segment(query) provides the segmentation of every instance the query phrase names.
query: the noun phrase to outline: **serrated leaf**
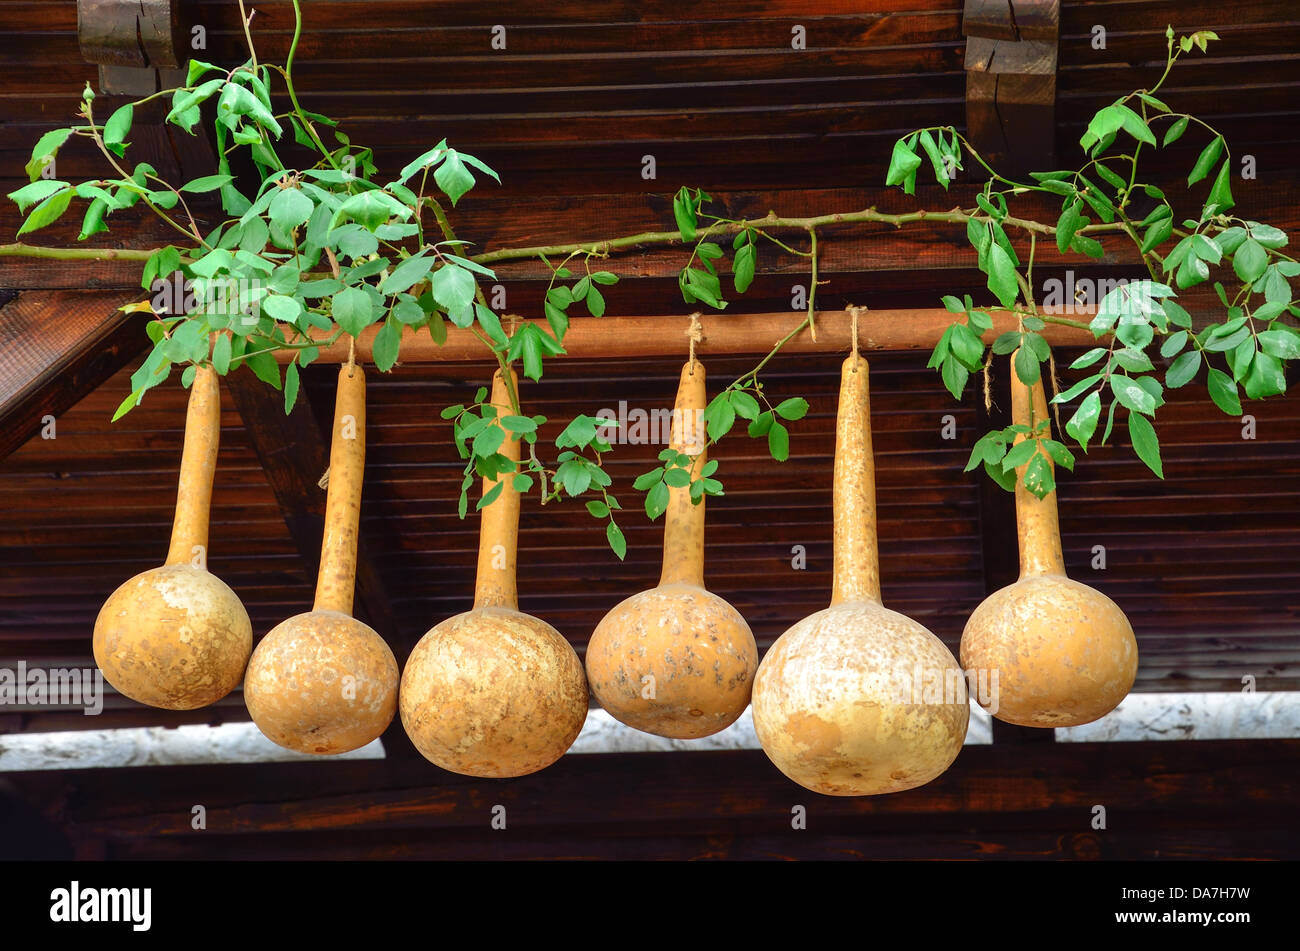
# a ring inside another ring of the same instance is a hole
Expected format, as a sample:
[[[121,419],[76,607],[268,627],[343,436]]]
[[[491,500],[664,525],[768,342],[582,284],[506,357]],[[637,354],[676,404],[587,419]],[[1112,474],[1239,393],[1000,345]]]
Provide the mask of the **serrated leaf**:
[[[1223,151],[1224,141],[1222,136],[1217,135],[1205,147],[1200,154],[1187,180],[1188,187],[1205,178]]]
[[[1100,392],[1094,391],[1084,398],[1076,412],[1065,425],[1066,432],[1072,437],[1086,450],[1088,442],[1094,433],[1098,424],[1100,412]]]
[[[1225,413],[1232,416],[1241,416],[1242,410],[1236,383],[1226,373],[1212,367],[1208,369],[1207,388],[1213,402]]]
[[[1141,414],[1130,412],[1128,419],[1128,429],[1135,452],[1144,463],[1160,478],[1164,479],[1159,443],[1152,423]]]
[[[779,462],[785,462],[789,456],[789,432],[782,423],[774,421],[767,432],[769,451],[772,458]]]

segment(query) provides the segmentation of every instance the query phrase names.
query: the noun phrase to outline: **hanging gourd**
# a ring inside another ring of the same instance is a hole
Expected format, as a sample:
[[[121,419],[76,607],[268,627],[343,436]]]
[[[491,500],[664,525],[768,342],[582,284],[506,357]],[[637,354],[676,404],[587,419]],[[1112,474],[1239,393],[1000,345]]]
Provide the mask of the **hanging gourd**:
[[[513,483],[516,472],[504,472],[497,497],[482,508],[474,609],[440,622],[423,637],[411,653],[402,676],[400,694],[401,719],[408,736],[426,760],[452,772],[486,778],[508,778],[532,773],[551,765],[567,751],[581,731],[588,709],[588,691],[580,660],[568,641],[546,621],[518,611],[516,568],[520,496]],[[493,379],[492,400],[499,420],[513,411],[504,379],[499,370]],[[518,462],[519,440],[507,432],[499,453]],[[497,478],[483,479],[484,496],[498,485]],[[511,386],[518,384],[511,370]]]
[[[236,593],[206,569],[210,501],[219,442],[220,398],[217,374],[209,367],[197,367],[191,384],[173,530],[165,565],[139,574],[115,589],[98,614],[93,633],[93,656],[108,682],[122,694],[145,705],[185,711],[210,704],[229,694],[241,681],[252,645],[251,622]]]
[[[998,674],[990,714],[1010,724],[1040,727],[1072,726],[1091,722],[1112,711],[1127,694],[1135,679],[1138,658],[1136,641],[1130,623],[1118,605],[1102,593],[1066,576],[1060,537],[1055,489],[1040,500],[1022,484],[1027,464],[1019,469],[1015,494],[1020,562],[1020,579],[987,597],[975,610],[966,624],[960,647],[961,661],[967,669]],[[1012,422],[1035,429],[1049,419],[1041,379],[1031,389],[1012,371]]]
[[[379,737],[394,717],[397,701],[398,671],[394,655],[380,634],[352,616],[365,451],[365,381],[362,369],[350,363],[340,368],[335,405],[323,543],[313,610],[282,621],[260,641],[249,663],[244,689],[246,703],[255,725],[273,742],[296,751],[315,754],[337,754],[359,748]]]
[[[693,504],[689,486],[671,487],[666,511],[662,574],[658,586],[623,600],[602,619],[591,636],[586,655],[586,670],[595,697],[612,717],[643,732],[674,738],[698,738],[720,732],[740,717],[749,703],[757,659],[756,643],[747,622],[731,604],[705,589],[703,575],[705,512],[703,495]],[[705,428],[702,418],[706,402],[705,369],[693,356],[681,370],[671,430],[671,449],[694,457],[690,471],[692,481],[701,477],[705,464]]]
[[[874,471],[871,437],[867,362],[857,353],[855,332],[854,353],[843,363],[838,410],[833,492],[834,561],[831,606],[796,623],[773,644],[759,667],[752,696],[755,731],[764,751],[786,776],[815,792],[843,796],[891,793],[923,785],[943,773],[958,755],[965,737],[969,714],[965,680],[952,655],[939,638],[916,621],[882,606],[878,565]]]

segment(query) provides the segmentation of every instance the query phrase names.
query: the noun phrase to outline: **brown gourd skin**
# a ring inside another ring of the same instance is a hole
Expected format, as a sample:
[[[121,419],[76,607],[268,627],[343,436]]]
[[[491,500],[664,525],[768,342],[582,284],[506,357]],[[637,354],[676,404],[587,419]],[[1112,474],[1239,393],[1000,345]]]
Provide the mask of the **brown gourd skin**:
[[[399,705],[404,729],[420,753],[432,763],[451,772],[485,778],[509,778],[536,772],[556,762],[576,740],[587,717],[588,693],[582,665],[570,643],[547,622],[517,610],[516,563],[520,496],[512,486],[513,473],[506,473],[501,494],[481,511],[480,545],[474,608],[435,625],[415,646],[402,674]],[[502,416],[512,412],[503,377],[495,374],[491,402]],[[518,461],[519,440],[507,437],[499,452]],[[485,495],[497,482],[484,479]]]
[[[326,755],[352,751],[377,739],[392,721],[397,706],[398,668],[392,651],[376,631],[352,617],[359,518],[365,455],[365,383],[362,368],[343,366],[338,379],[322,556],[313,610],[282,621],[260,641],[249,662],[244,689],[245,702],[256,725],[274,743],[299,752]]]
[[[705,589],[703,580],[704,502],[691,503],[688,487],[672,488],[666,513],[663,569],[659,586],[626,599],[610,611],[594,630],[586,654],[586,673],[596,699],[617,720],[642,731],[671,738],[694,739],[720,732],[740,717],[748,705],[758,661],[756,644],[746,620],[728,602]],[[691,470],[694,478],[705,465],[703,424],[698,421],[707,401],[704,366],[697,361],[683,366],[674,413],[672,447],[696,456]]]
[[[766,754],[785,775],[806,788],[825,795],[856,796],[897,792],[925,784],[945,771],[959,754],[970,718],[965,681],[956,661],[941,640],[919,623],[881,605],[877,551],[874,470],[871,445],[867,362],[855,354],[843,364],[838,417],[834,481],[834,584],[831,606],[795,624],[774,643],[759,667],[752,694],[755,731]],[[918,671],[923,685],[932,677],[941,687],[932,697],[916,688]]]
[[[93,634],[94,659],[107,680],[120,693],[140,703],[171,710],[191,710],[211,704],[230,693],[241,682],[252,646],[251,622],[241,601],[225,583],[192,561],[206,564],[209,508],[219,440],[220,397],[217,373],[200,366],[191,385],[173,531],[166,564],[131,578],[116,589],[99,612]]]
[[[990,595],[972,614],[964,629],[960,650],[963,667],[997,673],[997,692],[988,706],[997,719],[1022,726],[1063,727],[1089,723],[1111,712],[1127,694],[1135,679],[1138,656],[1136,641],[1129,621],[1119,607],[1103,593],[1065,576],[1055,490],[1040,501],[1018,481],[1015,492],[1021,569],[1018,581]],[[1047,405],[1041,381],[1030,388],[1012,374],[1013,420],[1029,426],[1047,418]]]

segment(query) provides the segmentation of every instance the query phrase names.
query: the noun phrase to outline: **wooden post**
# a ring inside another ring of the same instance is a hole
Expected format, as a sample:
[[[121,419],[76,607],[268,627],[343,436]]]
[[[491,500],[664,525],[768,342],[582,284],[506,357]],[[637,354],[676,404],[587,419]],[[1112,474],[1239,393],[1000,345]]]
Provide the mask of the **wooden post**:
[[[1022,175],[1031,170],[1048,170],[1055,167],[1055,105],[1060,9],[1060,0],[966,0],[962,28],[968,39],[965,57],[967,77],[967,135],[994,168],[1008,175]]]

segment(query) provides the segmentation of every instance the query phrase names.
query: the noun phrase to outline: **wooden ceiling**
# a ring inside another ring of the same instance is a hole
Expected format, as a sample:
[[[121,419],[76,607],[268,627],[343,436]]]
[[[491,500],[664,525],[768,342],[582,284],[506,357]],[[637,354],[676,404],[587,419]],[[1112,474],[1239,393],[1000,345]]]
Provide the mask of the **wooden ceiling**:
[[[907,196],[882,189],[891,141],[920,124],[966,124],[960,0],[744,0],[704,7],[653,0],[566,0],[498,13],[466,0],[311,0],[295,72],[305,106],[340,118],[354,141],[376,147],[383,176],[442,138],[496,166],[504,184],[478,187],[454,213],[459,233],[484,248],[581,239],[667,227],[678,186],[703,186],[733,215],[810,214],[874,206],[891,211],[971,205],[976,179]],[[904,796],[817,803],[820,824],[797,849],[784,839],[793,787],[756,752],[693,753],[672,770],[652,756],[567,757],[540,776],[491,785],[448,775],[418,760],[395,725],[382,762],[116,770],[22,777],[22,792],[74,840],[79,857],[293,857],[782,856],[1281,857],[1297,847],[1284,771],[1297,742],[1041,746],[971,750],[941,780]],[[23,402],[24,436],[44,411],[57,416],[57,439],[32,438],[0,463],[0,662],[88,666],[94,615],[117,583],[161,561],[170,528],[186,395],[173,379],[117,424],[109,424],[145,338],[113,310],[139,294],[138,266],[122,261],[69,262],[0,257],[0,403]],[[1262,689],[1299,689],[1300,411],[1293,396],[1251,404],[1256,438],[1210,405],[1201,381],[1173,393],[1158,419],[1167,479],[1155,480],[1124,443],[1091,452],[1060,484],[1062,528],[1069,572],[1118,600],[1139,634],[1139,690],[1239,690],[1246,674]],[[1233,183],[1241,210],[1300,235],[1300,17],[1292,0],[1063,2],[1055,136],[1061,166],[1076,162],[1078,137],[1096,107],[1158,77],[1166,29],[1215,29],[1223,40],[1176,69],[1164,98],[1219,125],[1237,155],[1255,155],[1259,178]],[[1016,570],[1007,497],[961,469],[986,416],[975,392],[956,404],[918,352],[871,355],[884,599],[955,645],[968,612]],[[458,463],[438,411],[488,378],[487,364],[405,366],[371,380],[361,608],[402,657],[428,626],[469,604],[477,523],[455,517]],[[812,411],[793,427],[791,460],[779,465],[742,434],[717,449],[728,495],[709,502],[707,581],[748,618],[762,646],[829,597],[829,479],[838,355],[777,358],[765,376],[773,393],[807,396]],[[304,374],[305,408],[290,425],[273,422],[279,397],[237,377],[226,382],[209,565],[244,598],[258,635],[310,603],[320,497],[312,470],[331,405],[331,371],[319,366]],[[608,461],[622,500],[630,553],[620,564],[580,505],[524,506],[520,560],[521,606],[553,623],[581,650],[600,615],[622,597],[655,582],[662,526],[647,521],[628,482],[651,465],[656,446],[618,446]],[[83,84],[97,75],[78,50],[74,1],[5,0],[0,18],[0,192],[13,191],[38,135],[72,120]],[[823,305],[935,306],[942,292],[988,293],[954,229],[827,229],[822,260]],[[553,435],[576,412],[669,405],[680,357],[625,361],[555,360],[523,396]],[[609,314],[681,314],[676,250],[618,257]],[[96,728],[247,720],[239,693],[187,715],[151,710],[110,694]],[[782,311],[808,272],[801,259],[770,254],[736,312]],[[206,60],[233,65],[244,58],[235,2],[198,0],[193,18],[207,29]],[[170,239],[154,223],[122,213],[82,247],[149,248]],[[1136,260],[1115,248],[1100,263],[1048,252],[1035,274],[1127,277]],[[283,54],[293,25],[289,2],[265,0],[253,25],[263,57]],[[86,728],[81,711],[0,710],[0,733]],[[535,314],[542,291],[540,263],[499,268],[512,311]],[[523,824],[508,840],[480,834],[482,802],[507,802]],[[1157,181],[1174,185],[1202,145],[1190,137],[1157,157]],[[72,180],[103,173],[91,151],[68,147],[57,171]],[[1127,817],[1113,833],[1087,833],[1086,812],[1096,801]],[[707,358],[714,392],[755,361]],[[76,224],[61,223],[23,239],[54,246],[75,244]],[[187,838],[190,803],[209,802],[211,833]],[[12,388],[18,353],[41,394],[33,401]],[[20,218],[1,202],[0,244],[13,240]],[[489,49],[490,26],[507,19],[507,50]],[[76,363],[60,363],[61,347],[89,338]],[[790,49],[792,25],[807,27],[808,49]],[[268,466],[265,447],[280,444],[291,460]],[[656,156],[657,179],[641,178],[644,155]],[[176,142],[187,170],[202,150]],[[794,545],[806,548],[806,571],[791,567]],[[1092,48],[1095,25],[1107,28],[1106,48]],[[944,415],[954,416],[956,439],[942,439]]]

